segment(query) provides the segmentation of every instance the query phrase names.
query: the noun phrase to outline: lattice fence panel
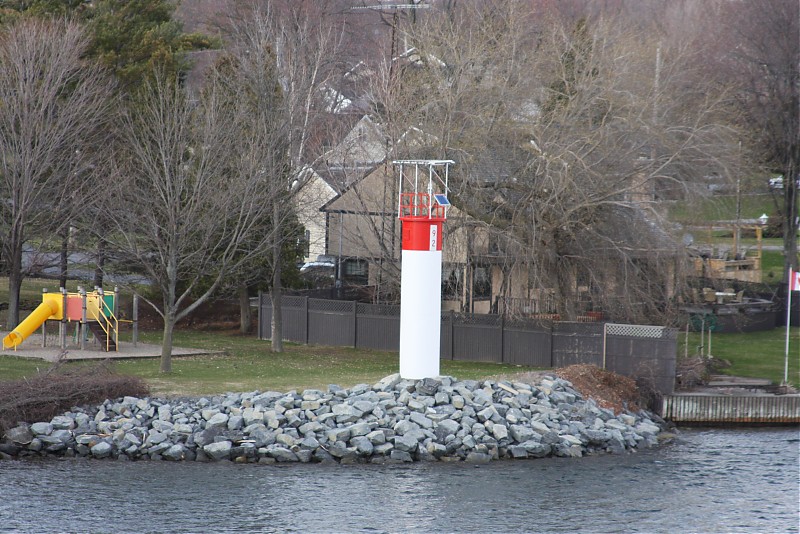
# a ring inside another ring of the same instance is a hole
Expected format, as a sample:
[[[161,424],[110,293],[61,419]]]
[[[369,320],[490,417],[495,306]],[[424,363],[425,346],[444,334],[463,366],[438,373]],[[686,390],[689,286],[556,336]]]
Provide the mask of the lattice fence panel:
[[[659,339],[668,339],[675,336],[675,330],[667,327],[660,326],[640,325],[618,324],[606,323],[606,335]]]
[[[335,313],[352,313],[356,302],[346,301],[315,299],[309,299],[309,311],[313,311]]]
[[[359,314],[379,316],[396,317],[400,317],[400,306],[387,304],[375,304],[357,303],[357,313]]]

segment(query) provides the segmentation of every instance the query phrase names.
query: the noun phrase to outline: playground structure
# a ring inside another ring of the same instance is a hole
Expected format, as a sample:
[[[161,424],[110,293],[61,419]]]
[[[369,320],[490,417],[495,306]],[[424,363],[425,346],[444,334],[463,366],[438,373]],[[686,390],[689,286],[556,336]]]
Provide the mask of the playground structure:
[[[59,321],[60,344],[62,349],[66,347],[67,322],[77,322],[76,334],[80,336],[80,348],[84,350],[89,331],[93,334],[105,352],[117,351],[118,347],[119,320],[117,316],[118,293],[115,287],[114,293],[106,293],[99,287],[89,294],[80,287],[78,293],[69,293],[62,287],[59,293],[49,293],[45,290],[42,296],[42,302],[11,332],[3,338],[3,349],[15,349],[41,326],[44,334],[46,333],[45,325],[48,320]]]

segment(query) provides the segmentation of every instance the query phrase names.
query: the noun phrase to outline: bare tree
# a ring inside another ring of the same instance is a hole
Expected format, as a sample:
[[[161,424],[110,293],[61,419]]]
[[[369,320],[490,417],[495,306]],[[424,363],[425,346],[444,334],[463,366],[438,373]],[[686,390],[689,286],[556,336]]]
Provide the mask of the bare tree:
[[[798,270],[797,235],[799,226],[797,201],[800,176],[800,4],[795,0],[765,0],[761,2],[720,3],[722,25],[713,26],[718,31],[713,34],[724,51],[714,68],[725,80],[738,88],[737,102],[744,115],[743,124],[749,134],[745,139],[766,170],[783,175],[783,188],[780,209],[784,239],[785,273],[790,269]]]
[[[110,243],[142,267],[161,293],[161,303],[149,302],[164,319],[161,372],[171,372],[172,335],[175,323],[209,299],[225,278],[233,274],[253,257],[264,253],[274,238],[261,224],[271,211],[269,183],[263,173],[235,165],[248,159],[250,145],[239,145],[239,124],[246,120],[247,108],[228,98],[229,94],[220,88],[218,76],[212,75],[197,101],[191,100],[175,78],[159,74],[152,82],[148,82],[127,111],[122,124],[118,156],[117,180],[112,207],[106,215],[114,222],[114,231],[108,233]]]
[[[237,86],[250,112],[240,126],[243,142],[249,148],[243,164],[255,169],[263,169],[267,176],[271,202],[267,219],[271,228],[272,304],[273,308],[271,334],[273,352],[282,352],[281,270],[284,239],[291,237],[287,229],[296,209],[294,198],[304,179],[307,166],[312,165],[319,151],[314,142],[326,120],[325,84],[330,79],[337,56],[339,37],[315,4],[275,0],[249,2],[229,20],[231,40],[228,51],[232,60],[234,77],[229,84]]]
[[[713,170],[729,167],[736,156],[737,132],[728,125],[725,87],[693,84],[685,69],[695,66],[690,48],[660,46],[657,31],[635,32],[613,21],[579,19],[570,25],[559,19],[534,19],[529,8],[521,2],[469,3],[447,14],[433,14],[407,29],[407,41],[415,46],[416,59],[398,76],[392,99],[394,124],[418,127],[433,138],[437,155],[458,161],[452,177],[456,206],[469,214],[498,250],[502,250],[503,293],[554,291],[560,315],[574,318],[579,294],[590,294],[594,302],[620,319],[658,317],[682,286],[681,247],[672,239],[657,202]]]
[[[74,23],[24,19],[3,28],[0,35],[0,172],[2,191],[3,254],[9,270],[9,328],[15,327],[19,320],[19,294],[23,276],[22,264],[23,248],[32,236],[57,235],[72,218],[67,211],[78,206],[71,198],[80,198],[83,210],[92,200],[89,182],[93,148],[101,143],[102,126],[110,117],[111,83],[102,70],[84,58],[89,43],[81,27]]]

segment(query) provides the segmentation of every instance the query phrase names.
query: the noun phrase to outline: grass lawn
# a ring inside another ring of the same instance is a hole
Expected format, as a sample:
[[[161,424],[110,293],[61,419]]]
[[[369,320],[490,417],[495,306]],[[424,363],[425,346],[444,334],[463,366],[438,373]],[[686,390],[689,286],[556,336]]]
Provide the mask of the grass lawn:
[[[739,376],[769,379],[776,383],[782,383],[784,375],[786,330],[782,327],[769,331],[746,333],[711,333],[711,353],[714,357],[731,361],[732,367],[720,371],[725,374]],[[794,326],[790,332],[789,375],[789,382],[796,387],[800,387],[800,328]],[[690,333],[688,337],[689,341],[689,356],[695,355],[700,344],[700,333]],[[685,335],[681,333],[678,340],[678,358],[684,357]]]
[[[349,388],[358,383],[371,384],[388,375],[399,372],[398,353],[335,347],[314,346],[284,343],[285,353],[279,354],[270,353],[270,342],[229,332],[202,332],[182,330],[175,332],[174,342],[176,346],[199,348],[225,352],[224,354],[208,356],[177,357],[172,360],[173,373],[166,375],[159,373],[159,358],[115,361],[113,365],[118,372],[143,377],[149,385],[153,394],[174,395],[211,395],[232,391],[325,389],[330,383]],[[478,379],[502,374],[507,375],[531,370],[522,366],[488,363],[447,361],[441,361],[441,373],[463,379]],[[46,368],[47,364],[37,360],[0,356],[0,380],[33,375],[38,368]],[[140,338],[142,342],[160,344],[161,332],[144,332]],[[81,365],[76,362],[69,365]]]
[[[735,220],[737,212],[737,202],[736,195],[716,195],[705,197],[697,197],[692,201],[686,201],[674,202],[669,208],[669,214],[671,219],[681,223],[690,225],[699,224],[704,224],[708,221],[727,220]],[[741,217],[747,219],[757,218],[764,213],[770,215],[775,212],[775,199],[771,193],[766,192],[758,194],[741,194]]]

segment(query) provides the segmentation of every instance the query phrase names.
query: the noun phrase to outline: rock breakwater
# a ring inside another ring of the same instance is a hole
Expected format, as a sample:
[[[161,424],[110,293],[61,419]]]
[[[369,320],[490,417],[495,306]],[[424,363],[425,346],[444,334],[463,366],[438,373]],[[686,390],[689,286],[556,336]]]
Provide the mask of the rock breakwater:
[[[330,385],[326,391],[230,393],[210,398],[177,399],[125,397],[88,408],[76,408],[47,422],[22,424],[7,431],[0,446],[0,457],[57,456],[184,461],[289,462],[360,462],[463,461],[481,463],[503,458],[576,457],[594,453],[619,453],[656,445],[664,422],[647,411],[616,413],[582,397],[567,380],[546,376],[535,384],[504,381],[459,381],[451,377],[404,381],[396,373],[373,385],[361,384],[348,389]]]

